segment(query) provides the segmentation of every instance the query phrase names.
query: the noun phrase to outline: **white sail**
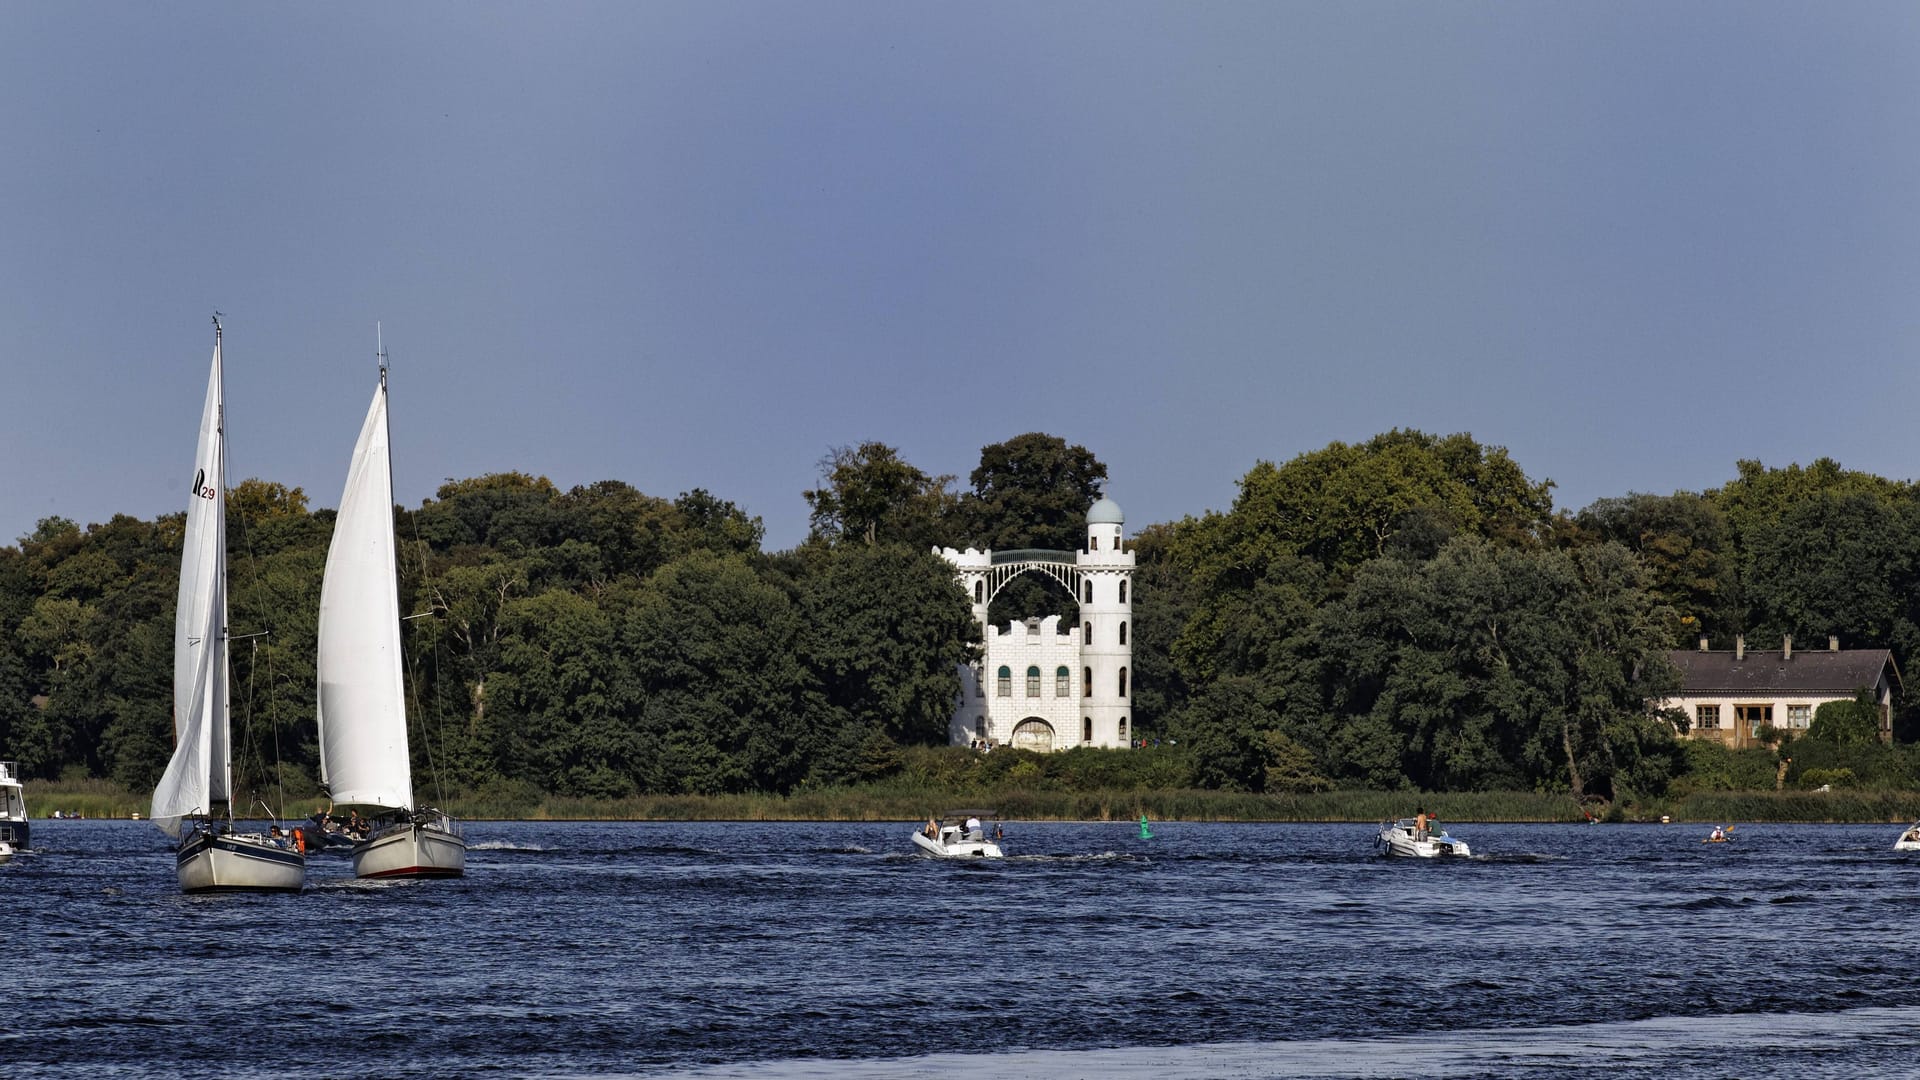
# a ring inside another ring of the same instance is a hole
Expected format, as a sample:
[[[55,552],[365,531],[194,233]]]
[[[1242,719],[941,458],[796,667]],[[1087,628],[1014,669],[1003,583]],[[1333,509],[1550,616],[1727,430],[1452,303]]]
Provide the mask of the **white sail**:
[[[183,818],[209,813],[212,802],[228,798],[230,770],[228,738],[223,405],[221,345],[217,336],[198,439],[184,538],[176,616],[173,692],[176,747],[153,797],[150,819],[170,836],[179,838]]]
[[[402,670],[384,369],[354,450],[329,550],[321,592],[316,666],[322,775],[334,802],[411,809],[412,801]]]

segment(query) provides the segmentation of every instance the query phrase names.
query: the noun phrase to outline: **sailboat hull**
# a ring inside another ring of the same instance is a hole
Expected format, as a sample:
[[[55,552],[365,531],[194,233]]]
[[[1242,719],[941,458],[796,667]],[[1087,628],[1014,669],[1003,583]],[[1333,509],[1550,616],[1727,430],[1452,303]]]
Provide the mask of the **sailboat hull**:
[[[464,876],[466,843],[460,836],[434,823],[416,823],[402,822],[379,832],[353,849],[352,856],[356,878],[449,878]]]
[[[197,830],[184,841],[177,855],[177,873],[182,890],[188,894],[216,892],[300,892],[305,882],[305,858],[296,852],[282,848],[267,838],[240,834],[217,834]]]

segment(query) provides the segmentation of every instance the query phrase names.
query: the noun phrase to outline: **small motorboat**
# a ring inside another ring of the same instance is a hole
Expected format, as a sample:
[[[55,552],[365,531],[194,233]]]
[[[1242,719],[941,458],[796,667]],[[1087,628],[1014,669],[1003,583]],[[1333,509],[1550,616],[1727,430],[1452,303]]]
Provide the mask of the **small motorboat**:
[[[1920,851],[1920,822],[1916,822],[1914,825],[1904,830],[1893,845],[1893,850],[1900,851]]]
[[[10,761],[0,761],[0,844],[24,851],[30,847],[30,824],[23,796],[23,786],[17,764]]]
[[[14,849],[10,844],[0,840],[0,864],[4,864],[10,861],[14,854]]]
[[[911,836],[919,854],[929,857],[956,859],[1004,857],[999,842],[1004,833],[998,824],[983,825],[982,818],[991,819],[991,811],[959,811],[947,815],[938,821],[931,819]]]
[[[1377,841],[1379,853],[1383,855],[1421,858],[1468,857],[1472,854],[1467,843],[1450,837],[1443,828],[1421,827],[1415,818],[1404,818],[1382,824]]]

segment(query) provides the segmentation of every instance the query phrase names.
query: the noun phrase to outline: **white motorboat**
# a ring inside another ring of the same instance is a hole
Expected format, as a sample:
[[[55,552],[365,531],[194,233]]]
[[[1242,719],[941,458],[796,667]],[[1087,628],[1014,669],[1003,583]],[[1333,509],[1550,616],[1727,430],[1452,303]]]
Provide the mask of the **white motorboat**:
[[[233,830],[229,692],[226,560],[224,407],[221,330],[216,316],[216,339],[196,454],[196,467],[185,524],[176,614],[173,687],[175,748],[153,796],[150,818],[164,833],[180,842],[175,865],[181,889],[188,893],[225,891],[300,892],[305,882],[305,856],[281,837]]]
[[[383,347],[379,353],[379,382],[355,445],[322,579],[317,636],[318,725],[323,783],[335,804],[377,807],[372,832],[351,849],[355,875],[361,878],[462,877],[468,845],[447,814],[414,802],[402,666],[387,401],[387,366]]]
[[[1423,858],[1468,857],[1472,854],[1467,843],[1450,837],[1444,829],[1424,828],[1413,818],[1404,818],[1382,824],[1378,837],[1378,848],[1381,855]]]
[[[938,822],[931,820],[911,835],[919,854],[929,857],[957,859],[1004,857],[999,843],[1003,833],[997,823],[991,826],[983,825],[981,818],[991,816],[982,811],[952,813]]]
[[[1893,850],[1900,851],[1920,851],[1920,822],[1916,822],[1914,825],[1904,830],[1893,845]]]
[[[9,844],[0,840],[0,865],[9,862],[13,856],[14,852],[14,848]]]
[[[10,845],[15,850],[28,849],[30,828],[17,763],[0,760],[0,846]]]

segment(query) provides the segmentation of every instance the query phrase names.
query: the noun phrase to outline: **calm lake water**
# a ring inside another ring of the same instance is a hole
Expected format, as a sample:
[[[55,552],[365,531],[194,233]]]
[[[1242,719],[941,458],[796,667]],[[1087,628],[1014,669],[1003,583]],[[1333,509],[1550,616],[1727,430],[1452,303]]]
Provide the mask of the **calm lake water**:
[[[1920,860],[1890,851],[1898,827],[1739,825],[1734,844],[1700,844],[1707,827],[1452,825],[1477,856],[1440,865],[1374,857],[1371,826],[1156,823],[1145,841],[1134,824],[1008,823],[1009,860],[958,865],[913,857],[905,824],[470,823],[469,876],[454,882],[359,883],[343,856],[314,856],[300,896],[181,896],[167,840],[145,822],[36,821],[36,850],[0,868],[8,927],[0,954],[0,1060],[9,1079],[76,1075],[1005,1077],[1839,1077],[1919,1075]]]

